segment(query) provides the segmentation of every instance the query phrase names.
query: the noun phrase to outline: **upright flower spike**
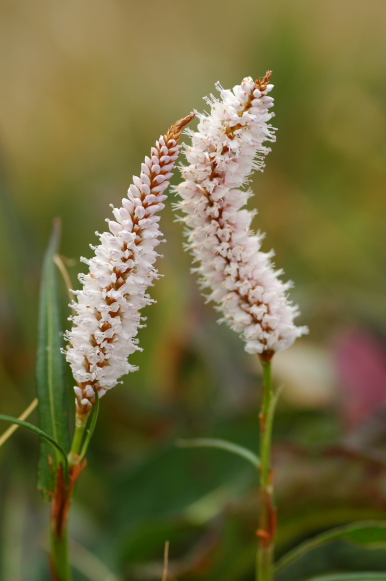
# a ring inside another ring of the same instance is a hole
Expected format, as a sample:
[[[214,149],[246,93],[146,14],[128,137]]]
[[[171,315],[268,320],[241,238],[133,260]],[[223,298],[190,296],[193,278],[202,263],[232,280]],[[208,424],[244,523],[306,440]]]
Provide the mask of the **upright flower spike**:
[[[77,315],[70,317],[74,326],[65,334],[69,345],[65,353],[77,384],[75,388],[77,416],[83,420],[89,414],[95,401],[95,389],[100,397],[117,384],[120,377],[137,369],[127,361],[128,356],[139,349],[136,337],[142,319],[139,310],[153,302],[146,290],[153,280],[159,278],[158,272],[153,265],[158,255],[154,249],[159,243],[160,231],[158,225],[159,218],[156,214],[164,208],[165,195],[180,148],[178,142],[183,129],[195,115],[191,114],[173,125],[166,134],[159,139],[151,150],[151,157],[147,157],[141,167],[140,177],[134,177],[128,192],[128,197],[123,199],[121,208],[113,208],[115,221],[107,219],[110,232],[99,233],[100,245],[92,248],[96,255],[90,260],[84,258],[80,259],[89,265],[89,273],[79,275],[79,279],[83,284],[83,290],[73,292],[78,298],[70,305]]]
[[[263,158],[271,151],[262,143],[275,141],[274,128],[268,123],[274,114],[269,112],[274,100],[268,95],[274,86],[269,83],[271,75],[270,70],[263,79],[255,81],[249,76],[231,90],[225,90],[217,83],[216,88],[220,92],[221,101],[212,96],[207,101],[211,108],[210,114],[198,114],[199,122],[197,132],[186,131],[192,138],[192,144],[184,150],[189,165],[182,167],[181,171],[184,181],[175,189],[182,199],[176,206],[186,214],[181,219],[188,228],[188,247],[199,266],[193,270],[200,273],[200,287],[211,289],[208,299],[216,302],[223,315],[222,321],[226,321],[246,342],[245,350],[250,353],[258,353],[262,359],[269,361],[274,353],[290,346],[296,338],[307,332],[307,327],[296,327],[292,321],[300,312],[287,298],[287,292],[292,283],[283,283],[279,278],[283,271],[275,271],[271,259],[273,252],[266,253],[261,251],[262,234],[253,234],[250,229],[254,212],[243,209],[252,192],[239,189],[248,181],[247,177],[255,170],[264,170]]]

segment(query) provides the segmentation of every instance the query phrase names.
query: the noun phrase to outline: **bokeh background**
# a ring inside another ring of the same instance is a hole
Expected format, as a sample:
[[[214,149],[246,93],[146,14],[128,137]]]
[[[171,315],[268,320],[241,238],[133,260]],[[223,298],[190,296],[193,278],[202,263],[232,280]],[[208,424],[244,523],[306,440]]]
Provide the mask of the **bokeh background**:
[[[265,249],[276,248],[276,263],[296,283],[291,296],[302,308],[299,323],[308,325],[311,333],[274,360],[275,381],[286,385],[277,414],[274,453],[279,513],[278,555],[308,537],[331,526],[362,519],[383,518],[384,435],[383,130],[383,3],[379,0],[271,0],[191,0],[17,0],[2,0],[0,7],[0,348],[0,412],[18,416],[35,396],[34,372],[36,351],[38,291],[42,260],[54,217],[61,216],[63,228],[61,252],[68,260],[73,286],[83,268],[78,257],[91,255],[90,246],[110,215],[109,204],[119,205],[150,146],[176,120],[194,109],[206,109],[202,97],[214,91],[215,80],[230,88],[249,74],[256,78],[273,69],[277,137],[265,171],[254,178],[255,228],[266,232]],[[217,325],[212,305],[205,305],[190,269],[190,257],[182,251],[182,233],[168,204],[161,222],[167,241],[159,267],[164,276],[151,291],[158,303],[147,309],[148,327],[140,331],[141,352],[131,358],[141,368],[102,399],[99,422],[89,452],[89,464],[79,483],[71,517],[71,532],[76,581],[160,580],[165,540],[170,540],[170,580],[245,581],[252,580],[258,510],[257,481],[252,469],[242,460],[220,451],[177,449],[174,443],[178,437],[218,436],[256,449],[261,376],[258,360],[244,352],[242,342],[226,327]],[[4,581],[43,581],[49,578],[46,554],[48,511],[36,490],[37,438],[20,429],[0,450],[0,578]],[[377,550],[365,553],[338,542],[320,550],[278,577],[278,581],[299,581],[315,572],[382,569],[384,556]],[[70,314],[63,284],[63,322]]]

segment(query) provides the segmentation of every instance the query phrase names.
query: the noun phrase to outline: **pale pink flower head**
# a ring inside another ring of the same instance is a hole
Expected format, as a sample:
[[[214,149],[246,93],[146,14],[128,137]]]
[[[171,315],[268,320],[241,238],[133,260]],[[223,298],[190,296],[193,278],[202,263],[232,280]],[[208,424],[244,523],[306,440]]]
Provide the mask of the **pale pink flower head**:
[[[273,105],[273,98],[268,95],[274,86],[269,83],[271,75],[269,71],[262,80],[255,81],[249,76],[231,90],[224,90],[220,85],[216,85],[220,98],[210,97],[207,101],[211,109],[209,114],[197,114],[199,121],[197,132],[187,131],[193,143],[185,148],[185,154],[188,164],[180,169],[184,181],[175,189],[182,199],[176,206],[185,213],[181,220],[187,225],[188,247],[198,265],[194,270],[199,273],[201,288],[209,290],[208,300],[214,301],[222,315],[221,321],[226,322],[241,335],[247,352],[259,354],[262,359],[270,360],[275,353],[290,346],[296,338],[307,332],[307,327],[297,327],[293,321],[300,311],[288,300],[288,290],[293,284],[283,282],[279,277],[283,271],[275,271],[271,260],[273,252],[266,253],[261,250],[263,235],[252,233],[251,224],[254,213],[244,208],[252,192],[241,188],[248,182],[247,178],[255,170],[264,170],[263,159],[271,151],[263,143],[275,141],[275,130],[269,122],[274,115],[270,110]]]
[[[81,417],[88,415],[95,401],[96,389],[100,397],[117,384],[120,377],[138,368],[128,362],[128,357],[138,349],[137,333],[144,319],[140,314],[140,310],[153,302],[146,290],[159,276],[154,264],[158,255],[155,249],[162,235],[158,225],[160,218],[156,215],[164,208],[165,192],[169,185],[173,168],[178,157],[180,147],[178,143],[182,131],[195,115],[192,114],[173,125],[165,135],[161,136],[142,165],[140,177],[135,176],[121,207],[113,209],[115,220],[108,220],[109,231],[98,235],[101,244],[93,248],[95,257],[81,260],[89,266],[88,274],[80,274],[79,278],[83,285],[82,291],[72,291],[78,298],[70,305],[76,314],[71,318],[74,327],[65,334],[69,344],[65,354],[77,383],[75,388],[77,415]]]

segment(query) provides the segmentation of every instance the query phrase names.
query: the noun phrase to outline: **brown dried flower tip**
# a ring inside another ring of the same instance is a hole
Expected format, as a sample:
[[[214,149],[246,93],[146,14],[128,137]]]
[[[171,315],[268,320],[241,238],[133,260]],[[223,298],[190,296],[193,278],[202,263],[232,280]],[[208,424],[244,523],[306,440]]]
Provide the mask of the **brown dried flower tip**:
[[[263,79],[257,79],[256,82],[256,88],[257,88],[261,91],[265,91],[268,85],[272,75],[272,71],[268,70],[270,71],[267,71]]]

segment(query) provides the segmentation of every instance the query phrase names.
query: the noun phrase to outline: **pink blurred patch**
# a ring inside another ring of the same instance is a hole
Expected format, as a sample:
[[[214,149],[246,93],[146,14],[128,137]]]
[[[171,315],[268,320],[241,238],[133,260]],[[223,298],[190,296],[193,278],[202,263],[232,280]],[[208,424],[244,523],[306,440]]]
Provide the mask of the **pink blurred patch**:
[[[386,361],[384,346],[382,342],[362,329],[356,329],[345,333],[336,342],[334,357],[337,371],[339,387],[342,391],[343,412],[349,427],[353,428],[361,424],[377,410],[385,405]]]

